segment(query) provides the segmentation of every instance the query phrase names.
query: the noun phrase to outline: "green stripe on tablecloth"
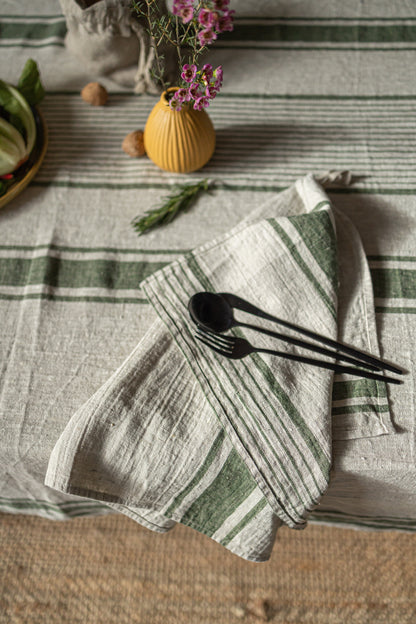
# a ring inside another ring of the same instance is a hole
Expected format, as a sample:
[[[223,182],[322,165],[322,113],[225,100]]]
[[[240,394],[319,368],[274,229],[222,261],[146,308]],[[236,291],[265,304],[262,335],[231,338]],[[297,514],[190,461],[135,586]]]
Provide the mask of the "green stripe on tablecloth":
[[[62,252],[81,253],[89,254],[90,253],[99,253],[118,254],[159,255],[166,254],[177,255],[186,253],[190,251],[189,249],[160,249],[130,248],[108,247],[88,247],[61,245],[52,244],[52,243],[50,244],[26,245],[20,245],[0,244],[0,251],[30,251],[49,250]]]
[[[23,14],[25,15],[19,14],[20,15],[14,14],[0,14],[0,20],[28,21],[33,20],[39,21],[40,20],[60,20],[64,19],[62,12],[57,14]]]
[[[383,43],[408,42],[416,42],[416,24],[403,22],[394,24],[379,24],[375,25],[359,23],[352,23],[343,25],[331,23],[327,20],[324,24],[311,23],[305,24],[285,22],[281,23],[273,23],[274,19],[270,18],[269,23],[260,23],[244,24],[236,19],[234,31],[223,34],[221,39],[230,41],[242,39],[247,40],[272,41],[306,42]]]
[[[304,274],[314,287],[315,289],[333,317],[336,321],[336,312],[333,301],[330,298],[309,267],[299,253],[295,244],[275,219],[268,219],[268,221],[275,231],[279,236],[286,246],[292,257]]]
[[[29,48],[35,48],[58,47],[65,47],[65,44],[63,40],[60,40],[48,42],[40,42],[36,40],[29,43],[25,42],[11,43],[5,43],[0,40],[0,48],[18,48],[22,49]]]
[[[374,95],[358,94],[354,95],[348,94],[314,94],[306,93],[292,94],[270,93],[262,93],[245,91],[243,92],[235,92],[221,93],[221,100],[256,100],[297,101],[311,101],[326,102],[339,101],[347,103],[356,101],[381,102],[416,101],[416,94],[384,94]],[[47,90],[45,95],[58,98],[60,97],[65,98],[69,96],[79,97],[79,91],[71,89],[66,90]],[[111,96],[123,99],[130,99],[133,95],[128,91],[112,91]],[[159,100],[156,96],[144,95],[139,98],[143,98],[143,102],[155,103]]]
[[[7,301],[41,300],[71,303],[95,303],[118,304],[131,304],[148,305],[148,300],[140,297],[121,297],[101,296],[87,295],[83,294],[77,295],[61,295],[54,293],[41,292],[37,293],[26,293],[22,294],[0,293],[0,300]]]
[[[373,285],[374,295],[376,298],[391,299],[399,298],[404,299],[416,299],[416,270],[396,268],[370,268]]]
[[[394,520],[390,522],[378,522],[377,519],[359,520],[346,516],[345,518],[338,518],[323,513],[318,515],[313,515],[307,519],[312,523],[317,523],[334,524],[353,526],[359,528],[363,528],[383,530],[394,530],[410,532],[416,532],[416,523],[401,523]]]
[[[368,262],[387,262],[391,261],[398,262],[416,262],[416,256],[402,255],[390,255],[368,255],[367,258]]]
[[[339,290],[337,286],[338,280],[338,270],[337,247],[334,229],[329,215],[327,211],[313,212],[320,209],[327,202],[320,202],[309,214],[293,216],[288,218],[299,234],[316,261],[329,280],[335,293]]]
[[[47,20],[43,23],[27,21],[25,22],[21,21],[11,22],[2,20],[2,16],[0,14],[0,32],[1,38],[10,40],[15,39],[21,39],[31,41],[54,38],[64,39],[67,31],[66,22],[64,18],[60,21],[53,20],[49,24]],[[9,43],[5,43],[5,47],[8,47]]]
[[[370,24],[374,22],[380,22],[399,23],[416,21],[416,16],[412,15],[406,16],[391,17],[375,16],[362,17],[358,16],[350,17],[345,16],[341,17],[315,16],[282,16],[240,15],[236,14],[234,18],[235,23],[242,21],[259,22],[271,20],[286,23],[292,23],[307,22],[312,24],[318,22],[323,24],[331,22],[336,23],[342,22],[346,24],[354,22],[355,23],[365,23]]]
[[[374,516],[354,515],[342,512],[331,510],[316,510],[307,518],[312,522],[327,522],[337,524],[347,524],[372,528],[389,529],[416,530],[416,520],[408,518],[404,518],[383,516]]]
[[[283,44],[275,43],[263,43],[261,42],[254,44],[247,43],[242,41],[238,41],[229,44],[220,42],[216,45],[217,49],[227,50],[232,49],[238,50],[238,49],[258,51],[259,50],[273,52],[277,52],[288,51],[295,48],[296,52],[356,52],[383,52],[390,53],[395,51],[400,52],[412,52],[416,50],[415,44],[401,45],[392,43],[385,46],[381,46],[374,44],[361,44],[357,43],[349,45],[339,43],[327,44],[300,44],[296,42]]]
[[[124,262],[113,259],[83,260],[71,260],[47,256],[28,258],[0,258],[0,286],[8,286],[21,287],[30,285],[43,284],[56,288],[105,288],[110,290],[121,289],[138,289],[142,280],[164,266],[167,262]]]
[[[409,307],[389,306],[375,306],[375,309],[376,313],[381,313],[381,314],[385,313],[400,314],[416,314],[416,307]]]
[[[220,451],[224,441],[225,436],[225,432],[221,430],[211,447],[202,464],[194,476],[184,489],[175,498],[164,514],[168,517],[171,517],[173,513],[179,506],[186,497],[200,482],[211,466],[214,460]]]
[[[410,44],[416,42],[416,26],[403,20],[395,23],[384,23],[374,24],[361,22],[340,24],[331,23],[328,19],[322,24],[306,19],[309,23],[303,24],[289,20],[284,21],[272,18],[265,23],[261,23],[253,20],[251,24],[249,18],[245,18],[242,24],[242,20],[236,19],[234,31],[223,34],[216,44],[218,48],[223,44],[228,47],[239,41],[243,46],[248,42],[258,42],[264,45],[268,42],[324,44],[388,44],[392,46],[397,43]],[[67,30],[65,19],[58,21],[54,18],[44,17],[45,22],[34,21],[29,18],[16,20],[6,20],[0,17],[2,39],[17,39],[38,40],[53,37],[64,38]]]
[[[96,512],[99,510],[108,510],[108,506],[92,501],[67,501],[60,503],[51,503],[48,501],[31,499],[17,498],[10,498],[0,497],[0,508],[6,509],[39,511],[42,510],[49,514],[57,514],[63,516],[70,516],[83,515],[87,512]]]
[[[238,453],[233,449],[216,478],[194,502],[180,520],[183,524],[195,526],[203,533],[212,536],[232,513],[241,505],[256,487],[256,483]]]
[[[168,183],[129,183],[125,184],[97,182],[93,183],[58,181],[41,181],[36,179],[31,182],[31,186],[46,187],[63,187],[85,189],[128,190],[153,189],[169,189],[173,186]],[[328,194],[347,194],[380,195],[408,195],[412,196],[416,194],[416,183],[415,187],[399,188],[361,188],[346,187],[337,189],[333,188],[328,190]],[[285,190],[288,186],[288,184],[258,183],[244,184],[228,182],[224,183],[218,182],[215,188],[225,191],[233,192],[236,191],[277,192]],[[302,169],[298,174],[302,176],[305,172]]]
[[[312,23],[308,24],[292,23],[288,21],[283,23],[273,23],[274,19],[270,18],[269,23],[242,23],[236,19],[234,31],[222,34],[218,44],[224,43],[230,45],[236,42],[260,42],[309,43],[313,44],[322,43],[338,43],[349,44],[362,43],[369,44],[373,43],[378,44],[416,43],[416,25],[412,23],[380,24],[375,25],[359,23],[344,25],[334,24],[327,21],[323,24]]]

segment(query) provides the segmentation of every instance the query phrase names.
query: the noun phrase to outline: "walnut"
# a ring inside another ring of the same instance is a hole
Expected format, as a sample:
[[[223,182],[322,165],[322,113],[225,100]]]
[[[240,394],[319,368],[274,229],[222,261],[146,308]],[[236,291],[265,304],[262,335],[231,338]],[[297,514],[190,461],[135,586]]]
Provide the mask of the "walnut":
[[[82,99],[88,103],[94,106],[102,106],[106,104],[108,97],[108,92],[100,83],[96,82],[89,83],[82,89],[81,94]]]
[[[142,130],[138,130],[128,133],[122,143],[122,148],[129,156],[134,157],[140,157],[145,154],[144,141],[144,134]]]

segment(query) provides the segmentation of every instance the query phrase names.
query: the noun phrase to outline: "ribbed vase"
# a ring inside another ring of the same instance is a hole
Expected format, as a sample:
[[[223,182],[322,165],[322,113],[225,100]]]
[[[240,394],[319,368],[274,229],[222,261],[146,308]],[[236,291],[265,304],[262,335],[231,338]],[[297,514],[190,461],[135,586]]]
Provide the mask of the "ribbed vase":
[[[180,111],[175,111],[170,108],[167,97],[168,91],[176,91],[175,87],[163,93],[159,101],[152,110],[148,118],[144,131],[144,144],[147,155],[157,166],[166,171],[178,173],[188,173],[202,168],[209,160],[213,154],[215,147],[215,131],[212,123],[208,115],[204,110],[196,112],[190,104],[185,104]]]

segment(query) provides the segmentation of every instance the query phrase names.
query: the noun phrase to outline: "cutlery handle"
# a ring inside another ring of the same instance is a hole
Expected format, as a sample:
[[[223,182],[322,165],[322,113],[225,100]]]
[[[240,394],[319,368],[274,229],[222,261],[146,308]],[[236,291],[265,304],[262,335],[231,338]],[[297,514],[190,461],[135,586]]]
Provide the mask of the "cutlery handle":
[[[253,347],[253,352],[259,352],[282,357],[291,360],[301,362],[323,368],[328,369],[340,374],[343,373],[367,378],[388,383],[403,384],[402,380],[378,374],[348,366],[339,365],[335,363],[321,361],[303,356],[280,351]]]
[[[403,370],[381,359],[370,355],[354,348],[321,335],[317,333],[284,320],[273,316],[263,311],[252,304],[233,294],[229,293],[218,293],[233,307],[254,315],[279,324],[284,327],[294,330],[308,337],[334,348],[343,353],[353,356],[378,368],[382,368],[398,374],[403,374]]]
[[[301,340],[301,339],[253,325],[252,324],[242,323],[236,321],[234,325],[254,330],[269,336],[280,339],[286,342],[321,354],[330,357],[347,362],[356,366],[361,366],[370,370],[377,371],[381,369],[380,365],[376,366],[351,357],[315,344]]]

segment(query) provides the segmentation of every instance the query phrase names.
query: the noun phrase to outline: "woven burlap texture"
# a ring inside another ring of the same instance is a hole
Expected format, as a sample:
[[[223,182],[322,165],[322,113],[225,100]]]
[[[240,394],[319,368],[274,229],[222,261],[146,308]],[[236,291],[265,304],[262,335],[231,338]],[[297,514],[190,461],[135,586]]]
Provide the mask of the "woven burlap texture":
[[[257,564],[244,561],[191,529],[179,526],[165,536],[158,536],[125,517],[113,515],[59,523],[35,517],[2,515],[0,525],[0,624],[208,624],[257,624],[267,613],[268,621],[281,624],[410,624],[416,621],[416,537],[410,534],[364,532],[311,525],[302,533],[285,528],[280,531],[270,562]]]

